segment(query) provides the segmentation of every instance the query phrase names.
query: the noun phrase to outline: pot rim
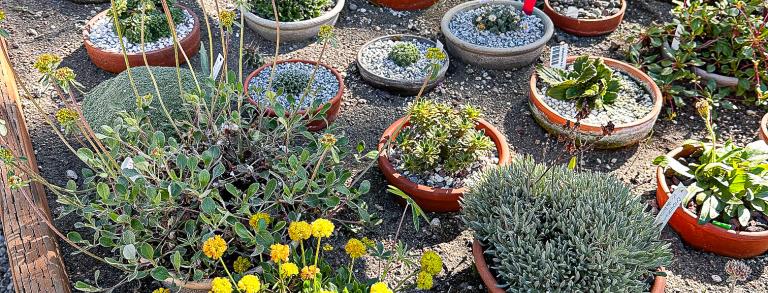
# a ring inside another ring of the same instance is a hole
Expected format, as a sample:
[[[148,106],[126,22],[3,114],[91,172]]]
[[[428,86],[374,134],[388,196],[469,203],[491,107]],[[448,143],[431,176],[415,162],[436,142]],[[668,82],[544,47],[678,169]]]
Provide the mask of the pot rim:
[[[415,183],[399,172],[395,168],[389,160],[388,155],[382,151],[385,143],[394,134],[395,138],[398,133],[394,133],[399,125],[403,122],[403,127],[409,125],[409,116],[405,116],[397,120],[393,123],[385,130],[380,139],[377,148],[379,155],[377,159],[380,168],[384,172],[390,173],[395,178],[403,184],[410,188],[434,194],[440,194],[429,199],[433,200],[440,201],[455,201],[457,197],[461,195],[467,191],[466,187],[456,188],[438,188]],[[499,160],[496,166],[503,166],[509,163],[511,159],[510,152],[506,139],[500,131],[484,119],[479,119],[476,128],[483,128],[487,130],[485,135],[492,139],[496,147]],[[421,196],[409,194],[404,191],[408,195],[414,197],[421,197]]]
[[[762,118],[760,124],[760,135],[764,141],[766,141],[768,144],[768,113],[766,113]]]
[[[624,62],[610,58],[590,55],[589,58],[600,58],[611,68],[622,72],[629,75],[638,83],[646,88],[653,99],[653,106],[650,112],[641,118],[629,123],[617,124],[614,126],[616,130],[623,128],[629,128],[636,127],[656,119],[660,113],[663,105],[663,97],[660,90],[651,77],[638,69]],[[534,70],[529,83],[529,94],[536,107],[553,114],[563,121],[551,121],[562,125],[571,120],[564,117],[543,101],[543,94],[539,92],[537,85],[537,72]],[[592,132],[597,131],[602,131],[602,126],[590,123],[580,122],[579,126],[579,130]],[[572,63],[578,56],[569,56],[567,60],[568,64]]]
[[[344,93],[345,87],[343,78],[339,72],[329,65],[322,63],[318,64],[330,71],[336,78],[339,83],[339,88],[336,95],[328,101],[322,104],[317,108],[312,110],[313,113],[318,112],[327,104],[340,104]],[[244,83],[244,90],[243,94],[251,105],[258,106],[258,103],[248,94],[248,90],[251,80],[257,76],[262,71],[272,66],[273,62],[268,62],[252,72],[246,79]],[[318,65],[317,61],[295,58],[291,59],[275,61],[274,64],[291,63],[305,63],[314,65]],[[295,113],[298,115],[305,115],[308,108],[302,108]],[[270,108],[266,108],[268,115],[275,115],[274,111]],[[285,114],[289,116],[289,113]]]
[[[475,261],[475,266],[483,282],[486,286],[489,292],[494,293],[501,293],[505,292],[502,288],[497,287],[498,283],[494,274],[490,271],[490,267],[485,258],[483,246],[477,238],[473,238],[472,247],[472,254]],[[654,282],[651,286],[650,291],[652,293],[663,293],[666,286],[666,278],[657,274],[654,278]],[[656,272],[666,272],[665,267],[659,267]],[[494,284],[494,287],[489,286]]]
[[[280,28],[287,30],[297,30],[315,26],[320,22],[325,22],[340,14],[345,4],[345,0],[336,0],[336,5],[330,10],[317,17],[301,21],[287,22],[280,21]],[[241,10],[244,16],[260,26],[274,28],[277,26],[275,21],[263,18],[247,10]]]
[[[533,13],[544,23],[544,35],[535,42],[521,46],[508,48],[498,48],[488,47],[472,44],[457,37],[450,29],[450,22],[457,13],[476,8],[485,5],[500,4],[513,6],[521,10],[523,3],[511,0],[473,0],[457,5],[446,12],[441,21],[441,30],[448,41],[453,43],[465,50],[475,52],[479,52],[488,55],[504,56],[517,53],[530,52],[546,45],[554,33],[554,25],[550,18],[545,13],[539,9],[534,7]]]
[[[573,18],[566,15],[560,13],[552,7],[549,0],[544,0],[544,4],[547,9],[562,17],[574,20],[578,20],[580,22],[593,23],[604,22],[609,20],[613,20],[623,16],[625,14],[627,7],[627,0],[622,0],[622,5],[619,12],[613,15],[608,16],[595,19],[591,19]]]
[[[755,232],[728,230],[714,225],[710,223],[705,224],[700,226],[710,233],[724,235],[735,235],[745,237],[763,238],[768,237],[768,231]],[[671,191],[667,182],[665,174],[665,168],[658,166],[656,171],[657,183],[657,187],[662,189],[669,199],[671,195]],[[683,157],[687,157],[691,154],[685,154],[684,147],[680,146],[667,153],[668,156],[675,158]],[[680,210],[687,216],[698,222],[698,217],[687,209],[677,207],[676,210]],[[658,202],[658,195],[657,200]]]
[[[400,83],[405,82],[421,84],[422,80],[407,80],[390,78],[372,72],[364,65],[360,61],[362,58],[364,51],[374,43],[380,40],[387,39],[391,39],[399,37],[403,39],[409,38],[410,39],[416,39],[436,46],[436,42],[427,38],[410,34],[391,34],[384,36],[378,37],[371,40],[362,45],[357,54],[357,63],[359,67],[367,73],[381,79],[385,82],[395,82]],[[450,65],[450,59],[444,47],[440,49],[447,55],[444,63],[437,75],[438,77],[427,84],[431,84],[439,82],[440,77],[445,75]]]
[[[111,8],[108,8],[91,18],[82,29],[82,34],[85,46],[90,47],[106,54],[123,56],[122,48],[120,52],[108,51],[95,45],[90,39],[90,29],[95,22],[105,16]],[[194,30],[199,30],[200,26],[199,18],[193,10],[183,5],[177,3],[173,5],[183,9],[189,13],[193,19],[193,24],[192,31],[183,38],[178,39],[178,46],[180,50],[185,50],[182,45],[185,42],[194,36]],[[163,51],[169,50],[173,50],[175,44],[171,44],[168,46],[144,52],[144,54],[149,55]],[[141,52],[136,53],[127,53],[126,56],[142,56]],[[183,63],[181,58],[178,62]]]

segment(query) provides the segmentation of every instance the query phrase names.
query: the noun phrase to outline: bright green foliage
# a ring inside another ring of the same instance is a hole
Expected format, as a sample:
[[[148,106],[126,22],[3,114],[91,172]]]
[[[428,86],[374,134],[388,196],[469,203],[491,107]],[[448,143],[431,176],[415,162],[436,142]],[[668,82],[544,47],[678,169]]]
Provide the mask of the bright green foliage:
[[[668,168],[673,171],[687,186],[687,195],[682,202],[684,207],[693,199],[699,208],[699,223],[704,224],[714,220],[724,223],[734,223],[731,219],[737,219],[740,226],[746,227],[753,218],[751,213],[758,212],[768,216],[768,181],[764,180],[768,177],[768,146],[762,141],[757,141],[749,144],[745,147],[738,147],[729,141],[721,146],[714,146],[710,143],[706,143],[691,140],[684,143],[683,148],[689,150],[697,150],[684,162],[666,155],[658,157],[654,160],[654,164]]]
[[[420,59],[421,55],[418,48],[415,44],[408,42],[402,42],[395,45],[388,54],[388,58],[396,64],[401,67],[406,67],[416,62]]]
[[[500,34],[519,29],[519,23],[522,18],[518,11],[515,7],[507,5],[497,5],[477,17],[474,21],[476,28],[481,31],[488,31],[496,34]]]
[[[607,104],[612,104],[616,99],[621,88],[621,84],[618,78],[614,76],[613,70],[606,65],[601,58],[596,58],[592,59],[587,56],[580,56],[572,64],[573,70],[563,70],[558,68],[538,66],[537,70],[539,78],[549,86],[545,95],[560,100],[566,100],[575,101],[578,109],[601,109]]]
[[[628,52],[628,59],[649,74],[659,86],[665,96],[674,100],[674,106],[686,106],[686,100],[698,99],[703,96],[708,97],[714,106],[729,109],[736,109],[732,97],[738,97],[749,103],[763,106],[768,104],[768,46],[768,27],[765,23],[764,15],[768,11],[768,7],[763,0],[713,0],[709,1],[695,0],[683,5],[678,5],[672,10],[673,20],[664,24],[650,27],[634,41]],[[693,87],[691,81],[700,79],[693,71],[694,66],[709,72],[739,78],[738,85],[734,87],[717,87],[713,81],[701,80],[707,86]],[[680,44],[676,49],[672,47],[676,36]]]
[[[156,41],[161,38],[166,37],[170,37],[171,33],[162,4],[162,0],[115,0],[115,4],[114,9],[117,14],[118,20],[123,34],[130,42],[138,44],[142,41],[141,36],[142,22],[144,26],[144,42],[147,43]],[[181,8],[174,6],[176,0],[166,0],[174,23],[177,24],[183,20],[183,13]],[[113,10],[109,9],[108,16],[112,17]]]
[[[281,0],[276,2],[280,22],[294,22],[307,20],[318,17],[328,10],[334,2],[330,0]],[[254,13],[260,17],[267,19],[274,20],[274,13],[271,0],[250,0]]]
[[[535,163],[530,156],[515,161],[509,166],[489,170],[465,194],[462,201],[462,219],[484,246],[485,256],[499,283],[510,292],[648,292],[649,278],[658,267],[668,265],[672,258],[668,245],[659,239],[659,230],[653,223],[653,217],[644,211],[645,205],[622,183],[611,176],[599,173],[575,173],[564,166],[548,166]]]
[[[306,90],[311,78],[310,73],[299,68],[290,68],[277,72],[273,87],[277,90],[282,89],[285,94],[295,96],[293,97],[298,97]]]
[[[432,100],[423,100],[411,105],[409,111],[410,115],[409,126],[403,128],[402,132],[398,136],[398,145],[402,151],[405,168],[412,172],[421,172],[441,166],[450,173],[458,173],[471,165],[481,156],[494,149],[494,142],[481,130],[475,128],[482,113],[476,108],[467,105],[455,111],[450,104],[437,102]]]
[[[82,106],[83,115],[93,129],[98,129],[102,125],[110,125],[120,112],[136,109],[136,101],[127,72],[124,71],[118,75],[99,84],[86,94]],[[169,67],[150,67],[159,85],[166,85],[159,88],[163,101],[168,109],[173,109],[169,113],[175,118],[183,118],[183,101],[179,98],[181,94],[179,89],[176,69]],[[155,128],[168,123],[165,114],[161,111],[156,93],[146,67],[133,67],[131,71],[135,84],[140,95],[153,95],[155,107],[148,111]],[[181,68],[180,71],[182,79],[182,88],[186,91],[191,91],[196,88],[190,70]]]

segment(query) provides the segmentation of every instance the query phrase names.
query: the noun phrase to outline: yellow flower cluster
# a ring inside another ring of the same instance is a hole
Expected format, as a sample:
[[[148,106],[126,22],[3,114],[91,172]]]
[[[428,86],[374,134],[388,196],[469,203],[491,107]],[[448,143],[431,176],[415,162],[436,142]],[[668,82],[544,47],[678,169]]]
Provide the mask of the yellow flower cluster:
[[[4,10],[0,9],[0,21],[4,21],[6,17],[5,12]]]
[[[315,278],[316,276],[320,271],[318,267],[314,265],[309,265],[311,266],[306,266],[301,269],[301,278],[305,280],[311,280]]]
[[[416,284],[418,289],[423,290],[428,290],[432,289],[433,285],[433,275],[430,274],[424,271],[422,271],[418,273],[416,280]]]
[[[47,74],[51,73],[56,66],[61,62],[61,58],[55,55],[46,53],[39,55],[33,66],[35,68],[42,74]]]
[[[236,13],[234,11],[230,10],[223,10],[219,12],[219,20],[222,26],[226,28],[227,29],[231,29],[234,23],[235,17],[236,17]]]
[[[320,137],[319,141],[321,145],[327,148],[334,146],[337,142],[337,139],[333,134],[327,133]]]
[[[240,256],[238,256],[238,257],[233,264],[233,268],[235,272],[240,273],[242,273],[246,271],[251,268],[252,264],[250,260],[247,258]]]
[[[227,249],[227,244],[222,237],[218,235],[214,235],[205,241],[203,245],[203,251],[206,256],[214,260],[219,260]]]
[[[271,260],[276,263],[284,262],[288,262],[289,255],[290,253],[290,249],[288,245],[278,244],[274,244],[270,246],[270,252]]]
[[[245,275],[238,281],[237,285],[239,292],[244,293],[257,293],[261,288],[261,283],[258,277],[254,275]]]
[[[361,257],[366,254],[367,247],[366,246],[363,242],[355,238],[351,238],[347,243],[345,247],[345,250],[348,255],[353,258],[357,258]]]
[[[217,277],[212,280],[211,285],[211,289],[210,293],[232,293],[233,290],[232,285],[228,279],[220,277]]]
[[[318,34],[318,38],[322,41],[331,39],[334,35],[333,28],[333,26],[329,25],[322,25],[319,30]]]
[[[282,278],[291,277],[298,274],[299,273],[298,266],[293,263],[290,262],[283,264],[280,266],[279,273]]]
[[[373,284],[370,289],[370,293],[393,293],[393,291],[392,290],[388,288],[387,284],[382,282],[378,282],[378,283]]]
[[[74,80],[76,76],[74,72],[71,68],[67,67],[61,67],[54,71],[53,76],[57,81],[62,82],[69,82]]]
[[[324,244],[323,245],[323,251],[331,251],[335,248],[331,245],[326,243]]]
[[[430,48],[428,48],[426,54],[426,58],[433,61],[440,61],[445,60],[446,56],[444,52],[441,49],[434,47]]]
[[[151,292],[154,293],[170,293],[170,290],[166,288],[158,288]]]
[[[319,238],[330,237],[333,232],[335,227],[333,223],[326,219],[320,219],[313,221],[311,225],[312,233],[313,237]]]
[[[68,126],[73,124],[78,118],[79,120],[79,114],[74,110],[67,108],[61,108],[63,109],[59,109],[55,114],[55,117],[58,122],[63,126]]]
[[[269,214],[260,212],[251,216],[249,220],[249,224],[253,229],[257,229],[259,224],[259,220],[264,220],[265,224],[268,226],[271,222],[271,218]]]
[[[312,228],[310,224],[304,221],[297,222],[292,222],[289,226],[288,232],[290,239],[294,241],[300,241],[309,239],[312,234]]]
[[[6,148],[2,147],[0,147],[0,160],[7,164],[9,164],[13,161],[14,157],[12,151]]]
[[[420,260],[421,270],[430,274],[431,275],[435,275],[441,272],[443,263],[441,257],[436,253],[432,251],[426,251],[422,256]]]

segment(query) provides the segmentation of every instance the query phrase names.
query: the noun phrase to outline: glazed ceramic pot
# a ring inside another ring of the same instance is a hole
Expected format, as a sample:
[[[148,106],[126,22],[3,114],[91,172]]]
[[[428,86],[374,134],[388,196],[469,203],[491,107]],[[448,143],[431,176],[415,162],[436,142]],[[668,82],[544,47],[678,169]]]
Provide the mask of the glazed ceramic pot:
[[[550,4],[550,0],[545,0],[543,10],[551,19],[555,26],[570,34],[578,36],[597,36],[607,34],[616,30],[621,23],[625,14],[627,7],[627,1],[623,0],[621,8],[617,14],[596,19],[571,18],[555,10]]]
[[[280,35],[280,40],[288,42],[307,40],[317,36],[319,30],[322,25],[335,25],[345,4],[345,0],[335,0],[336,4],[331,10],[318,17],[303,21],[289,22],[280,21],[279,27]],[[277,24],[275,21],[263,18],[249,11],[244,11],[246,23],[250,28],[258,33],[262,38],[276,42],[277,32]]]

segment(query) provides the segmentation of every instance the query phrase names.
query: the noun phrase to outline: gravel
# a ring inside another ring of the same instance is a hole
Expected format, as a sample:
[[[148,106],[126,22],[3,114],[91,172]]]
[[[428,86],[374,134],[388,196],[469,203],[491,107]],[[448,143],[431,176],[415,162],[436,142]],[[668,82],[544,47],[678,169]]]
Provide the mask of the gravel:
[[[613,75],[619,77],[622,86],[617,98],[613,104],[605,106],[605,109],[600,110],[596,109],[592,110],[586,118],[580,121],[584,123],[604,125],[610,121],[616,124],[625,124],[641,119],[651,111],[653,106],[653,100],[647,89],[636,81],[632,77],[625,73],[615,70]],[[578,111],[575,102],[559,100],[552,98],[548,96],[544,96],[543,101],[552,108],[560,115],[574,121]],[[538,85],[541,93],[546,92],[547,88],[545,83],[539,81]]]
[[[323,66],[319,66],[313,84],[309,93],[300,107],[306,108],[312,105],[314,101],[318,100],[322,103],[328,102],[339,93],[339,83],[334,73]],[[252,98],[259,102],[263,102],[266,98],[263,92],[260,93],[253,89],[265,89],[269,84],[269,80],[271,73],[271,65],[263,70],[249,82],[249,92]],[[285,62],[277,65],[275,76],[278,76],[282,71],[299,69],[311,73],[315,69],[313,64],[298,62]],[[287,94],[283,94],[277,97],[277,101],[284,107],[290,106]],[[300,98],[296,96],[296,104]]]
[[[451,19],[449,27],[450,31],[457,37],[462,40],[475,45],[494,48],[511,48],[523,46],[534,42],[542,38],[545,30],[542,20],[534,14],[529,16],[516,9],[513,12],[520,14],[521,18],[518,30],[498,34],[485,30],[478,30],[473,21],[479,16],[498,7],[507,6],[502,4],[495,5],[487,5],[459,12]]]
[[[376,75],[398,80],[424,80],[426,73],[424,69],[431,62],[423,56],[428,48],[435,47],[434,43],[426,42],[422,40],[416,39],[405,41],[396,41],[389,39],[381,39],[364,48],[361,57],[360,62],[367,70]],[[401,67],[388,58],[389,53],[393,47],[402,43],[413,43],[419,50],[421,57],[417,62],[405,67]]]
[[[596,19],[603,18],[615,15],[620,12],[622,4],[622,0],[601,0],[597,1],[593,0],[550,0],[550,5],[559,13],[563,15],[568,15],[570,11],[574,10],[578,11],[577,17],[580,19]]]
[[[7,252],[6,240],[5,240],[2,228],[2,225],[0,225],[0,292],[7,292],[11,293],[14,292],[13,283],[12,284],[11,273]]]
[[[111,17],[105,15],[95,22],[90,31],[89,37],[94,46],[109,52],[122,52],[118,36],[114,30],[114,26]],[[194,18],[187,10],[183,10],[184,16],[184,21],[176,24],[176,30],[179,40],[183,39],[191,33],[194,25]],[[154,42],[145,43],[145,50],[147,52],[172,46],[173,43],[172,36],[161,38]],[[140,44],[131,43],[124,35],[123,39],[128,53],[138,53],[142,52]]]

